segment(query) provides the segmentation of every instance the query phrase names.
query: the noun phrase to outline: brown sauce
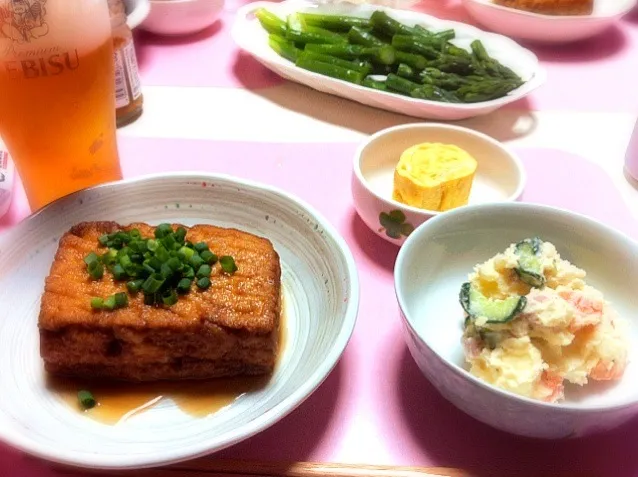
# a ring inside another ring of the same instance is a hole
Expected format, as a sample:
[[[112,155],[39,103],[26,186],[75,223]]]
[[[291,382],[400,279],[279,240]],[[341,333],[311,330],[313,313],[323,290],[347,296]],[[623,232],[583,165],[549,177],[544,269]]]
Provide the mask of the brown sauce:
[[[231,404],[244,394],[256,391],[266,386],[271,377],[271,375],[250,377],[220,378],[209,380],[142,383],[138,384],[124,383],[99,383],[69,378],[47,376],[47,387],[68,405],[87,417],[104,424],[113,425],[120,423],[159,404],[169,400],[183,412],[193,417],[202,418],[212,415]],[[89,390],[99,404],[95,407],[87,411],[82,410],[76,394],[81,390]],[[284,317],[284,305],[282,300],[282,315],[280,323],[277,367],[286,346],[287,336]]]

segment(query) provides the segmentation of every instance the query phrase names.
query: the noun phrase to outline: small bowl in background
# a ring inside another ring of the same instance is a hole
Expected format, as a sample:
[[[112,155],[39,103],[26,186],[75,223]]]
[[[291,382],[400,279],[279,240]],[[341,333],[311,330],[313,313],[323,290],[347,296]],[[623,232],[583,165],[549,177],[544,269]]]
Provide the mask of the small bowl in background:
[[[219,19],[224,7],[224,0],[150,0],[151,7],[150,12],[139,28],[158,35],[174,36],[194,34],[211,26]]]
[[[552,15],[538,14],[497,5],[490,0],[463,0],[463,4],[470,15],[480,24],[494,32],[517,39],[546,43],[566,43],[590,38],[599,34],[613,25],[613,23],[632,10],[637,4],[638,0],[595,0],[594,11],[591,15]]]
[[[635,298],[635,285],[638,281],[638,243],[625,235],[590,218],[557,208],[523,203],[501,203],[463,207],[434,218],[415,230],[399,252],[394,269],[395,289],[402,315],[404,336],[411,354],[423,373],[447,400],[476,419],[501,430],[524,436],[546,439],[582,436],[613,428],[638,415],[638,302]],[[552,404],[522,397],[495,387],[470,374],[465,368],[461,340],[464,316],[458,297],[460,288],[475,265],[484,262],[514,243],[533,235],[554,244],[562,257],[587,272],[587,282],[602,292],[619,314],[629,322],[629,363],[619,383],[592,382],[585,386],[566,386],[566,401]]]
[[[394,171],[403,151],[419,143],[434,142],[455,145],[466,151],[476,159],[478,165],[469,199],[469,204],[492,202],[515,201],[521,196],[526,182],[526,175],[521,162],[515,154],[497,140],[473,130],[457,126],[433,123],[417,123],[387,128],[369,137],[359,148],[354,159],[351,187],[355,209],[365,224],[379,236],[400,246],[414,229],[430,218],[446,212],[425,210],[407,205],[392,199]]]

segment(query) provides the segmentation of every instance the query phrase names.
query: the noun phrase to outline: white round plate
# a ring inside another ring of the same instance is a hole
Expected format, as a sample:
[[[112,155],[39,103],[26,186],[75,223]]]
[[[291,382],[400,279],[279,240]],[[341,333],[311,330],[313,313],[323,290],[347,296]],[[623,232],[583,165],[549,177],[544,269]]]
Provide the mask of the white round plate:
[[[259,1],[250,3],[238,11],[232,34],[234,39],[239,46],[268,68],[286,79],[305,85],[316,90],[349,99],[370,106],[415,117],[442,120],[458,120],[487,114],[526,96],[545,82],[546,73],[540,66],[536,56],[510,39],[500,35],[485,32],[466,24],[438,19],[429,15],[408,10],[401,10],[375,5],[354,5],[346,3],[318,5],[314,3],[291,0],[278,3]],[[372,89],[305,70],[275,53],[268,44],[268,35],[253,14],[258,8],[265,8],[282,18],[293,12],[308,12],[345,15],[367,18],[376,10],[384,11],[393,18],[410,26],[417,24],[436,30],[455,29],[456,37],[451,43],[469,50],[470,41],[481,39],[490,55],[512,69],[526,82],[503,98],[474,104],[456,104],[417,99]]]
[[[124,0],[125,5],[127,14],[127,23],[130,28],[133,29],[140,25],[146,18],[150,12],[151,5],[149,0]]]
[[[54,203],[0,236],[0,440],[38,457],[75,466],[118,469],[157,466],[201,456],[232,445],[269,427],[302,403],[325,379],[336,364],[347,344],[354,328],[359,300],[358,278],[353,258],[345,242],[330,224],[308,205],[277,189],[226,176],[183,173],[151,176],[108,184],[73,194]],[[145,412],[114,426],[105,425],[76,412],[48,389],[40,357],[37,323],[40,297],[60,236],[77,222],[94,220],[113,220],[123,224],[139,221],[155,224],[172,221],[190,225],[203,223],[236,228],[263,236],[271,240],[281,259],[287,338],[277,370],[265,387],[241,396],[231,405],[206,418],[191,418],[167,399]]]
[[[598,35],[608,28],[617,20],[632,10],[637,4],[638,0],[595,0],[593,13],[589,15],[567,16],[558,16],[537,14],[496,5],[490,0],[463,0],[464,5],[468,12],[478,23],[495,32],[518,39],[548,43],[567,43],[592,37]]]

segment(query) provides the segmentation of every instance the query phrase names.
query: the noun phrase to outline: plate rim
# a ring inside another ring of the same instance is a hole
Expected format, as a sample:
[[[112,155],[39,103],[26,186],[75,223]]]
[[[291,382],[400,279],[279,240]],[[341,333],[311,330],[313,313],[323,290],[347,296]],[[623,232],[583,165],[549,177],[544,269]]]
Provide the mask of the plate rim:
[[[119,459],[111,455],[91,454],[79,454],[73,450],[58,451],[54,447],[43,445],[13,430],[6,431],[4,426],[0,426],[0,442],[31,455],[48,461],[73,467],[108,470],[153,468],[185,461],[213,454],[256,435],[269,428],[291,413],[316,391],[332,372],[342,358],[354,332],[360,303],[360,286],[357,266],[349,246],[338,230],[320,212],[307,202],[284,190],[258,181],[221,173],[206,173],[194,171],[182,171],[147,174],[94,186],[62,197],[26,218],[0,235],[0,245],[27,226],[38,217],[52,213],[66,204],[97,190],[115,191],[122,185],[130,185],[174,179],[233,183],[253,190],[266,192],[292,203],[312,217],[335,243],[346,268],[350,290],[342,327],[316,372],[306,379],[292,393],[252,421],[227,433],[228,437],[215,445],[203,443],[189,448],[191,450],[177,449],[168,455],[163,453],[153,458],[153,454],[133,457],[123,454]],[[6,416],[0,413],[0,422],[5,421]]]

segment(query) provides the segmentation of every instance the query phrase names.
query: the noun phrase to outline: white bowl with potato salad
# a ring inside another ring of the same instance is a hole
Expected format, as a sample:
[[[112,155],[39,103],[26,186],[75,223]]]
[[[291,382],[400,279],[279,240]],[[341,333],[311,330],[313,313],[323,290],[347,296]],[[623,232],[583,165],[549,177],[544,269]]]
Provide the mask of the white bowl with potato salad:
[[[535,438],[577,437],[617,427],[638,414],[638,303],[635,299],[635,285],[638,281],[638,242],[590,218],[556,208],[532,204],[504,203],[467,206],[430,219],[411,234],[401,249],[395,265],[395,288],[404,321],[405,336],[410,352],[424,374],[447,400],[478,420],[507,432]]]

